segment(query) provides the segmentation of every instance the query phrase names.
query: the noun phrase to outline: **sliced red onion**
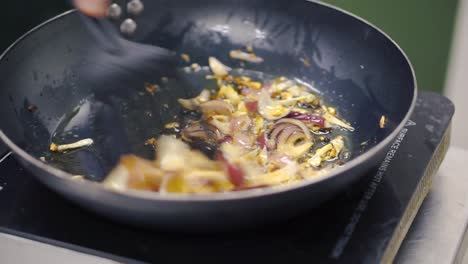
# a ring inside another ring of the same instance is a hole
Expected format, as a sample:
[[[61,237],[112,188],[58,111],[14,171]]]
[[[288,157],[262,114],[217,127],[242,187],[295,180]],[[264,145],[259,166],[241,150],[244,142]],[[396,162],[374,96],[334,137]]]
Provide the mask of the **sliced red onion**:
[[[192,123],[187,127],[182,130],[181,134],[183,139],[187,141],[200,140],[213,140],[213,139],[218,141],[224,138],[225,136],[215,127],[211,125],[207,124],[196,123]]]
[[[207,140],[209,137],[210,139],[210,134],[208,131],[204,130],[195,130],[197,131],[191,130],[183,130],[182,133],[182,138],[187,141],[191,141],[195,139],[200,140],[198,139]]]
[[[240,166],[228,163],[226,163],[226,168],[228,176],[229,179],[232,184],[238,187],[243,185],[245,182],[245,174],[241,167]]]
[[[311,139],[312,137],[310,132],[306,125],[302,122],[298,120],[289,118],[283,118],[275,123],[275,127],[277,125],[286,123],[287,124],[291,124],[297,126],[302,129],[307,138],[307,139]]]
[[[284,123],[282,124],[274,125],[273,128],[270,133],[270,139],[271,139],[276,142],[276,140],[279,134],[287,127],[291,126],[291,124]]]
[[[214,126],[210,125],[211,130],[213,131],[215,135],[217,140],[222,140],[225,136],[219,129]]]
[[[216,159],[224,164],[227,175],[230,182],[237,187],[238,187],[242,186],[245,182],[245,173],[241,167],[237,165],[228,162],[224,155],[222,151],[219,151],[216,155]]]
[[[263,86],[263,90],[264,90],[269,94],[273,93],[272,92],[272,81],[267,81],[265,82],[264,82]]]
[[[201,124],[197,123],[194,123],[189,126],[183,129],[181,133],[184,140],[190,141],[194,139],[206,139],[209,137],[208,133],[209,133]]]
[[[291,126],[286,128],[278,135],[276,143],[278,148],[281,145],[289,145],[289,139],[293,134],[298,133],[304,136],[305,138],[305,135],[303,131],[298,127],[295,126]]]
[[[213,100],[204,103],[200,105],[201,111],[206,115],[222,115],[231,116],[231,115],[234,111],[232,105],[225,101],[221,100]]]
[[[253,146],[255,142],[255,138],[250,134],[246,132],[242,132],[234,136],[233,141],[233,142],[242,147],[247,149]]]
[[[245,96],[256,94],[260,91],[253,89],[254,88],[245,87],[246,88],[242,88],[240,91],[241,94]]]
[[[238,116],[240,117],[233,118],[231,121],[231,134],[234,135],[239,132],[241,131],[245,131],[249,130],[249,129],[252,124],[252,120],[247,116]]]
[[[293,162],[289,157],[281,153],[276,152],[269,156],[269,162],[275,166],[282,168],[287,165]]]
[[[273,147],[282,153],[295,158],[299,157],[309,150],[313,143],[311,134],[309,130],[305,125],[305,124],[298,120],[290,118],[286,118],[278,121],[275,124],[269,137],[277,144]],[[302,139],[302,142],[298,145],[297,142]]]
[[[321,127],[319,128],[324,128],[325,126],[325,120],[322,116],[314,114],[307,114],[296,112],[292,112],[287,115],[288,118],[292,118],[300,121],[305,122],[311,123],[315,125]]]
[[[249,112],[253,113],[257,113],[258,109],[258,102],[256,101],[246,101],[245,104],[246,107]]]
[[[258,100],[258,111],[265,119],[270,120],[277,120],[286,116],[290,113],[292,107],[286,107],[282,104],[285,102],[280,101],[276,101],[272,99],[269,93],[264,89],[265,90],[261,90]]]
[[[263,149],[264,149],[266,146],[268,151],[267,137],[266,139],[265,133],[261,133],[259,137],[257,138],[257,142],[260,148]]]
[[[230,134],[233,138],[233,142],[245,148],[249,148],[250,147],[255,143],[255,139],[249,131],[250,131],[250,127],[252,126],[252,120],[247,116],[242,116],[234,118],[233,118],[231,122],[231,132]]]
[[[226,143],[230,143],[234,140],[233,139],[232,137],[228,135],[229,136],[225,136],[218,142],[221,144]]]

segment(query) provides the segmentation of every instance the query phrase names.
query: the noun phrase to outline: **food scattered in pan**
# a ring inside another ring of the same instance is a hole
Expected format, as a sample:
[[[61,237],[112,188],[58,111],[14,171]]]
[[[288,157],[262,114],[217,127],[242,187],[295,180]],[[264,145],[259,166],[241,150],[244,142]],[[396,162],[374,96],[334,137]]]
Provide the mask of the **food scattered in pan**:
[[[201,90],[199,94],[192,98],[179,98],[178,102],[183,109],[183,114],[177,115],[167,123],[162,125],[164,133],[161,137],[141,138],[141,144],[153,147],[156,153],[156,160],[150,160],[134,155],[123,155],[118,164],[105,179],[103,183],[106,187],[116,190],[123,191],[131,189],[164,193],[176,193],[195,194],[237,191],[272,186],[282,186],[323,175],[344,164],[350,158],[349,143],[346,135],[355,129],[340,117],[336,109],[324,103],[321,98],[302,82],[284,77],[277,77],[261,74],[257,77],[251,76],[243,69],[233,70],[214,57],[209,57],[209,69],[193,64],[186,73],[201,74],[217,86]],[[88,138],[69,144],[62,145],[50,144],[50,151],[63,155],[69,151],[91,146],[94,140]],[[231,57],[255,63],[261,62],[252,52],[231,51]],[[156,84],[144,83],[145,90],[152,96],[163,88]],[[73,179],[83,179],[81,175]]]
[[[235,191],[271,186],[281,186],[322,175],[343,164],[343,152],[349,157],[349,152],[344,150],[347,143],[345,137],[335,131],[354,131],[353,127],[338,117],[336,109],[323,104],[320,98],[309,89],[295,81],[284,77],[265,80],[254,80],[250,77],[231,74],[231,69],[215,58],[211,57],[209,63],[212,75],[207,77],[215,79],[218,85],[218,90],[202,90],[199,95],[193,98],[180,98],[178,101],[186,111],[198,114],[198,118],[191,118],[183,124],[172,122],[165,125],[166,130],[174,127],[181,128],[170,135],[163,135],[149,144],[156,144],[156,160],[148,160],[132,155],[123,156],[118,164],[104,181],[104,185],[113,189],[123,191],[130,189],[152,191],[162,193],[211,193]],[[204,145],[204,149],[193,147]]]

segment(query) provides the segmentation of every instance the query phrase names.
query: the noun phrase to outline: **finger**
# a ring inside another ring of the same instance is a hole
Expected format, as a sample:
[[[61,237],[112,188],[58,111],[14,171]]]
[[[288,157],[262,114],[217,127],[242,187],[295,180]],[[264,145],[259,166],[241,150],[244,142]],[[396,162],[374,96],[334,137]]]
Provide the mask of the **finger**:
[[[74,4],[78,10],[79,10],[86,15],[99,18],[101,17],[105,17],[107,15],[107,11],[109,4],[109,0],[73,0]]]

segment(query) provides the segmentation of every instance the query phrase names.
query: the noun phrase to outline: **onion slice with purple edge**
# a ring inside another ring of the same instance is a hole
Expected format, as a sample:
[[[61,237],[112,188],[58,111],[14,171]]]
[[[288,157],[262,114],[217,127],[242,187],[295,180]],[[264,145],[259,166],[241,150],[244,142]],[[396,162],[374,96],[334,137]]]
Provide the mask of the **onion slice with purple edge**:
[[[304,123],[298,120],[289,118],[285,118],[276,122],[274,126],[270,135],[271,140],[276,143],[275,145],[277,150],[282,153],[292,158],[298,158],[303,155],[312,147],[313,143],[312,135],[309,130]]]
[[[291,106],[287,107],[284,106],[284,102],[280,101],[276,101],[272,99],[270,95],[266,90],[262,90],[260,93],[258,100],[258,111],[265,119],[270,120],[276,120],[284,117],[288,115],[290,112],[292,108]]]
[[[324,128],[325,126],[325,122],[326,120],[322,116],[314,114],[308,114],[296,112],[292,112],[287,115],[288,118],[292,118],[303,122],[311,123],[321,128]]]
[[[231,116],[234,111],[233,106],[227,102],[222,100],[213,100],[204,103],[200,105],[200,108],[202,112],[205,116],[220,115]]]
[[[254,144],[255,140],[254,136],[250,133],[249,134],[249,130],[252,125],[252,120],[247,116],[242,116],[234,118],[231,121],[231,134],[233,138],[233,142],[245,148],[249,148],[250,147]]]
[[[213,139],[218,141],[223,139],[225,136],[221,134],[219,130],[215,127],[211,125],[207,124],[203,124],[199,122],[195,123],[193,123],[186,127],[181,131],[182,139],[189,142],[193,142],[195,140],[203,140],[208,141],[213,140]]]
[[[211,96],[210,91],[205,89],[205,90],[202,91],[197,97],[189,99],[178,99],[178,102],[185,108],[193,111],[197,109],[200,105],[201,104],[209,101]]]

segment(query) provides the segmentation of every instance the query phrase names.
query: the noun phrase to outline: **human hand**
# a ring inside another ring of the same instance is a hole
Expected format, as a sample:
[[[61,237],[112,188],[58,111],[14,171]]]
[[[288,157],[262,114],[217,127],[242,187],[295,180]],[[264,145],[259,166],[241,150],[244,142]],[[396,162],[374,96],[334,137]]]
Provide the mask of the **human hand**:
[[[107,14],[108,7],[111,1],[107,0],[73,0],[73,4],[74,4],[76,8],[86,15],[99,18],[101,17],[105,17]]]

